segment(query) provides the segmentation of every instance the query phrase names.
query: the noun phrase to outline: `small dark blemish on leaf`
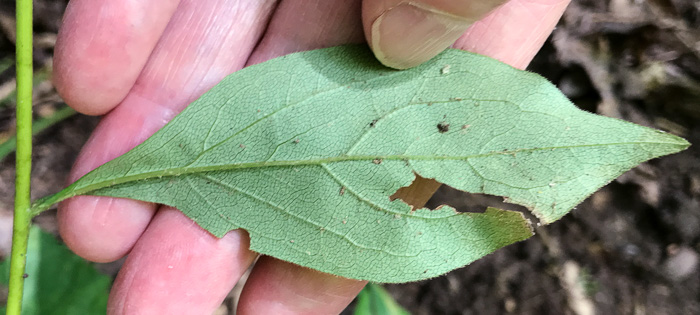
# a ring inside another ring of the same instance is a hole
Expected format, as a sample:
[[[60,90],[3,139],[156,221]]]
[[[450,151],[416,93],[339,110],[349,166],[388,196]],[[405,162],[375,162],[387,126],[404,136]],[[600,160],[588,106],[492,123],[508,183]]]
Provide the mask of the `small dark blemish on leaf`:
[[[239,147],[243,149],[244,149],[247,147],[243,144],[239,144]]]
[[[378,165],[382,163],[383,160],[379,158],[375,159],[372,161],[373,163]]]
[[[439,132],[441,133],[445,133],[449,131],[449,129],[450,125],[444,122],[442,122],[437,125],[437,127]]]
[[[26,279],[26,277],[27,279],[29,275],[26,273],[25,272],[22,276],[22,278]]]
[[[345,219],[341,221],[343,222],[341,223],[346,224],[347,222],[347,220]]]
[[[295,144],[298,144],[300,141],[300,139],[297,139],[293,140],[294,145]]]
[[[464,124],[466,125],[462,125],[461,129],[463,130],[467,129],[472,125]]]
[[[340,188],[339,195],[342,196],[343,196],[346,190],[346,186],[345,188],[344,186]]]
[[[450,97],[450,101],[461,101],[464,99],[456,97],[452,97],[451,99]]]
[[[378,120],[376,119],[375,119],[371,121],[369,125],[370,127],[374,127],[376,124]]]
[[[294,243],[294,240],[290,240],[290,243]]]

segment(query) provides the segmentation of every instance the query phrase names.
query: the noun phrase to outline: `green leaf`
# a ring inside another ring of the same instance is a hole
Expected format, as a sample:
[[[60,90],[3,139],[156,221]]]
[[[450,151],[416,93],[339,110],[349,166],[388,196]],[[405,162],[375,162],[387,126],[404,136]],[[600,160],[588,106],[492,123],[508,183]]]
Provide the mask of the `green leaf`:
[[[253,251],[337,275],[380,282],[403,282],[431,278],[467,264],[502,247],[531,236],[530,224],[518,213],[489,208],[485,213],[456,213],[453,208],[413,209],[400,200],[388,200],[398,188],[409,185],[417,174],[468,192],[505,196],[507,201],[527,206],[545,224],[560,218],[591,193],[640,162],[684,149],[689,143],[673,135],[579,110],[545,79],[516,69],[489,58],[452,49],[418,68],[402,71],[383,68],[365,47],[345,46],[289,55],[238,71],[201,97],[142,145],[91,172],[61,192],[38,202],[32,209],[36,213],[65,198],[87,194],[132,198],[174,206],[217,237],[239,227],[248,231]]]
[[[400,306],[381,286],[373,283],[368,283],[365,287],[359,294],[357,298],[357,302],[353,314],[356,315],[409,315],[409,313]]]
[[[96,271],[92,265],[74,254],[52,236],[38,228],[33,226],[30,231],[28,250],[28,255],[23,303],[22,308],[22,314],[29,315],[39,315],[50,314],[54,315],[87,314],[105,314],[111,281],[109,277]],[[10,260],[6,259],[0,266],[0,282],[7,287],[9,279]],[[0,307],[0,313],[5,313],[5,306]]]

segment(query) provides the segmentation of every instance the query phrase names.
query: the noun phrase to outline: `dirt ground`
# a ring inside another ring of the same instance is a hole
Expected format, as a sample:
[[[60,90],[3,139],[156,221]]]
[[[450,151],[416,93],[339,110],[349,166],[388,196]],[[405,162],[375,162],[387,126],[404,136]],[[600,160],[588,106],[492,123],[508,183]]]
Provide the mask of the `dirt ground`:
[[[624,175],[595,194],[560,221],[537,229],[533,238],[500,250],[466,267],[429,281],[387,286],[392,295],[413,314],[700,314],[700,146],[696,145],[681,153],[648,162]],[[551,37],[530,67],[553,82],[582,109],[674,133],[700,145],[700,2],[694,0],[574,0]],[[94,117],[76,116],[62,122],[36,138],[33,195],[39,197],[56,191],[61,187],[74,158],[97,121]],[[36,65],[40,70],[50,65],[53,44],[65,1],[36,0]],[[14,159],[10,157],[0,163],[0,219],[0,252],[9,249],[7,218],[12,205]],[[494,199],[470,195],[444,188],[431,201],[433,207],[446,202],[463,210],[477,210],[500,202]],[[1,2],[0,10],[0,61],[13,58],[13,3]],[[60,102],[47,80],[37,85],[36,112],[38,117],[50,116]],[[10,133],[14,125],[13,102],[4,102],[0,107],[0,139]],[[4,99],[13,83],[14,67],[0,71],[0,99]],[[49,212],[36,220],[46,229],[55,230],[54,213]],[[112,264],[99,267],[114,275],[119,265]]]

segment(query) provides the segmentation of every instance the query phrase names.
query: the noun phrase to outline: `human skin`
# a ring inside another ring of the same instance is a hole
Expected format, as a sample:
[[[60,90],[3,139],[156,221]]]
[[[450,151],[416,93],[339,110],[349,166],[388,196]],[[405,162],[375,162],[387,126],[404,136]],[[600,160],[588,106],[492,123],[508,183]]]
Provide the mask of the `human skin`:
[[[142,142],[191,102],[227,75],[243,67],[293,52],[366,41],[384,64],[397,68],[407,68],[420,64],[450,46],[489,56],[523,69],[543,44],[570,0],[512,0],[499,6],[499,0],[482,1],[448,0],[343,0],[255,0],[72,0],[67,9],[55,49],[54,84],[67,103],[81,113],[104,116],[78,157],[68,180],[73,181],[98,166],[122,154]],[[59,230],[66,244],[81,257],[98,262],[113,261],[129,254],[113,286],[108,307],[109,314],[205,314],[214,311],[258,255],[248,249],[249,239],[245,231],[235,230],[218,240],[175,209],[146,202],[106,197],[82,196],[67,200],[59,205]],[[366,282],[340,278],[265,256],[259,258],[242,292],[238,314],[338,314],[363,287]],[[435,188],[427,188],[423,194],[428,196]]]

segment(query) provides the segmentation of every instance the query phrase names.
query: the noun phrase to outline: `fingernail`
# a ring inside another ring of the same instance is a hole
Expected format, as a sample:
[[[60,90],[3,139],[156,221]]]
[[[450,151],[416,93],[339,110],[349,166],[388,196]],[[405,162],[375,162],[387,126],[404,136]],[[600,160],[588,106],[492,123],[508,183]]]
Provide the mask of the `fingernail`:
[[[372,32],[371,45],[376,56],[381,62],[387,66],[398,69],[406,69],[420,64],[430,59],[454,43],[474,20],[472,20],[457,16],[422,5],[410,4],[401,4],[386,11],[379,16],[372,25]]]

